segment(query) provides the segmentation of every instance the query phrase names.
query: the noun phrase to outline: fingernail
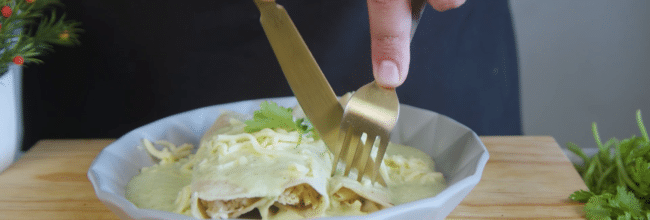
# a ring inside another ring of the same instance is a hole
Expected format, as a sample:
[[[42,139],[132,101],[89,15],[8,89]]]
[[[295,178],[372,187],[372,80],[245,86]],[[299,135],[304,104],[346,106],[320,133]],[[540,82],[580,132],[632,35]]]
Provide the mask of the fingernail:
[[[400,79],[398,69],[395,63],[391,61],[387,60],[385,60],[381,62],[378,72],[378,79],[375,79],[378,81],[379,85],[386,87],[394,87],[399,83]]]

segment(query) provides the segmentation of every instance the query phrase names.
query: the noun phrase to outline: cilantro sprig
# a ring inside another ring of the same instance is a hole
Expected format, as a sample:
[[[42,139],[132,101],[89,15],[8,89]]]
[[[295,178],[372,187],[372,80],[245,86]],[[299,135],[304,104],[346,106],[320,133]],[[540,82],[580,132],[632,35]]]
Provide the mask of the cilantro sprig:
[[[573,164],[581,175],[589,191],[582,190],[574,192],[569,198],[575,201],[586,203],[584,209],[587,219],[637,219],[650,220],[650,141],[642,119],[640,110],[636,111],[637,124],[641,133],[640,137],[635,136],[619,141],[615,137],[602,144],[595,122],[592,126],[592,131],[599,150],[596,155],[589,157],[576,145],[568,142],[568,148],[584,161],[583,165]]]
[[[292,116],[293,109],[280,106],[277,103],[265,101],[260,104],[260,109],[254,112],[253,119],[245,121],[246,126],[245,131],[250,133],[259,131],[265,128],[271,128],[269,129],[280,128],[289,131],[298,131],[300,135],[311,133],[311,137],[317,138],[316,131],[310,125],[309,121],[305,118],[300,118],[294,119],[293,114]]]

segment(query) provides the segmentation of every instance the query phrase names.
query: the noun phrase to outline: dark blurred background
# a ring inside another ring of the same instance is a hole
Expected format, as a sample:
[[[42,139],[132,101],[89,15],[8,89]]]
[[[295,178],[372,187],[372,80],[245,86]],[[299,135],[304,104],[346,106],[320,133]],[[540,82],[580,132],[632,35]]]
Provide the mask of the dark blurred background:
[[[158,1],[126,0],[105,1],[87,0],[83,1],[62,1],[66,6],[56,11],[67,13],[68,18],[82,22],[81,45],[76,47],[55,47],[55,52],[42,57],[46,64],[28,66],[24,71],[23,84],[24,132],[23,151],[39,140],[59,138],[116,138],[135,128],[167,116],[201,107],[243,100],[292,95],[259,22],[259,13],[252,0],[191,1],[187,2],[162,0]],[[442,13],[426,8],[413,40],[410,74],[404,85],[398,88],[400,102],[445,114],[468,126],[480,135],[521,135],[518,68],[512,23],[507,1],[495,1],[469,1],[460,8]],[[372,81],[367,7],[365,1],[333,0],[290,1],[277,0],[286,8],[338,96]]]

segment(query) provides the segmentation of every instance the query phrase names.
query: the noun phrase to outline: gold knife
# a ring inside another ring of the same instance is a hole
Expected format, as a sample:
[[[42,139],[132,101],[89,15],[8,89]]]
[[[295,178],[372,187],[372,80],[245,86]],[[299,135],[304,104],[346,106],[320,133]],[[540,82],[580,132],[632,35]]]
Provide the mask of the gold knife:
[[[292,21],[284,8],[273,1],[254,0],[261,14],[260,21],[287,80],[295,96],[306,115],[321,137],[332,152],[338,152],[333,148],[338,148],[340,144],[338,140],[338,132],[343,111],[334,92]]]

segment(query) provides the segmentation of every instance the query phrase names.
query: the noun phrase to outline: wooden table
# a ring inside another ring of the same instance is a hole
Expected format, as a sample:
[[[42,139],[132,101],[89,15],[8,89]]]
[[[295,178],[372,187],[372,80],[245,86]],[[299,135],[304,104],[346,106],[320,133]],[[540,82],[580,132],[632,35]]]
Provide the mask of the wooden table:
[[[552,137],[506,136],[508,137],[481,137],[490,154],[490,158],[485,168],[481,181],[454,211],[449,215],[448,219],[584,219],[583,205],[566,199],[573,192],[580,189],[587,189],[577,172]],[[86,175],[89,166],[98,153],[115,139],[93,139],[91,140],[44,140],[39,142],[18,161],[0,175],[0,219],[119,219],[98,200]]]

